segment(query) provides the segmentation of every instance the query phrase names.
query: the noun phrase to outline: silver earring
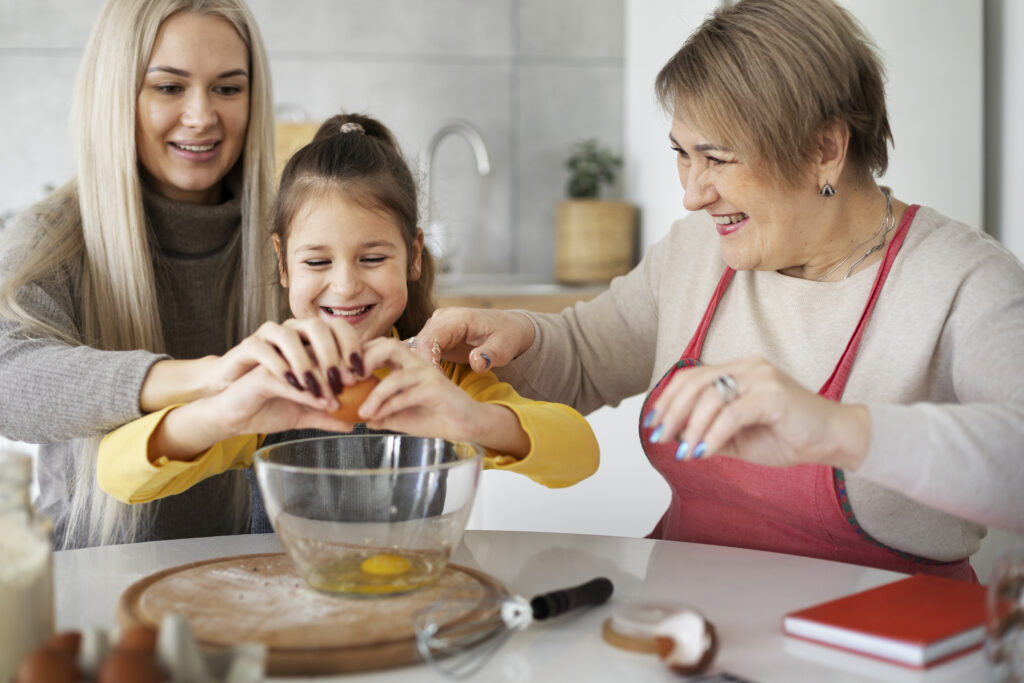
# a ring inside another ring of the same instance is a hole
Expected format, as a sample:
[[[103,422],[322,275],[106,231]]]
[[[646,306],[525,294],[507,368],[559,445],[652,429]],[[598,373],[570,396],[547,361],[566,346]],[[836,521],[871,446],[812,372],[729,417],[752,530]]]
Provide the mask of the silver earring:
[[[819,192],[822,197],[829,198],[835,196],[836,192],[834,187],[830,183],[826,182]]]

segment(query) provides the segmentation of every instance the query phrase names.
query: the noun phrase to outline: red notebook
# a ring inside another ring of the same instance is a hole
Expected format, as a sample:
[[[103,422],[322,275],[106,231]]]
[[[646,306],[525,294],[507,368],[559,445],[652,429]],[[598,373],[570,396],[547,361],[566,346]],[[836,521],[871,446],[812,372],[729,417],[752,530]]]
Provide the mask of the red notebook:
[[[783,618],[783,631],[789,635],[914,668],[925,668],[979,648],[985,637],[986,586],[919,574],[895,582],[786,614]]]

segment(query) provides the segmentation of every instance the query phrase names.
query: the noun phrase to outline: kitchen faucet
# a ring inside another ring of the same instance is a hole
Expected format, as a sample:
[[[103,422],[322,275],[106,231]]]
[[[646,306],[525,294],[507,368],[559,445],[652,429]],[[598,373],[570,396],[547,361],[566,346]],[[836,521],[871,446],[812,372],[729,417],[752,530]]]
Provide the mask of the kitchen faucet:
[[[448,271],[451,267],[450,259],[454,251],[450,241],[451,237],[443,224],[433,218],[432,175],[433,160],[440,142],[450,135],[458,134],[468,141],[474,154],[478,172],[482,177],[490,174],[489,157],[485,143],[479,131],[469,122],[461,119],[450,119],[442,122],[422,147],[419,158],[423,193],[425,204],[423,222],[427,227],[428,236],[434,240],[438,251],[437,256],[442,271]]]

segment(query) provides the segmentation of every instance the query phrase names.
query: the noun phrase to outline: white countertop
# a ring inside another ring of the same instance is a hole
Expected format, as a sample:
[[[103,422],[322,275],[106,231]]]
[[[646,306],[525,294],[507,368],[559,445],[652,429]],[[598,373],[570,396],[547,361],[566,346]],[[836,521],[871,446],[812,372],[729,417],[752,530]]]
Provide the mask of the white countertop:
[[[698,544],[602,536],[469,530],[451,561],[483,571],[500,580],[512,593],[528,597],[606,575],[615,585],[610,603],[532,625],[513,636],[473,681],[686,681],[673,674],[652,655],[634,654],[613,648],[601,639],[601,626],[616,601],[668,601],[691,604],[716,625],[721,645],[714,668],[750,679],[751,683],[859,683],[873,681],[940,683],[985,682],[983,654],[976,652],[923,673],[787,638],[780,631],[781,618],[786,612],[902,578],[903,574],[794,556]],[[132,583],[156,571],[193,561],[243,554],[280,551],[280,546],[274,534],[168,541],[57,552],[54,559],[57,603],[57,628],[115,627],[118,596]],[[423,664],[380,672],[321,678],[315,680],[447,681]]]

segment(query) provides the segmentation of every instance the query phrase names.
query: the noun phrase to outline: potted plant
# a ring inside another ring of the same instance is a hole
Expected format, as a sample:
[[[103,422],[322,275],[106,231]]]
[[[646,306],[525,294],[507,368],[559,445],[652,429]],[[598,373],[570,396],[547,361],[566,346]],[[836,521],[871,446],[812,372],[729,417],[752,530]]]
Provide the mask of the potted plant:
[[[635,207],[627,202],[600,198],[602,186],[613,184],[622,160],[592,138],[575,143],[565,164],[570,173],[567,188],[568,198],[560,202],[557,209],[555,264],[555,277],[559,282],[572,283],[606,282],[618,275],[626,273],[633,266],[636,234]]]

